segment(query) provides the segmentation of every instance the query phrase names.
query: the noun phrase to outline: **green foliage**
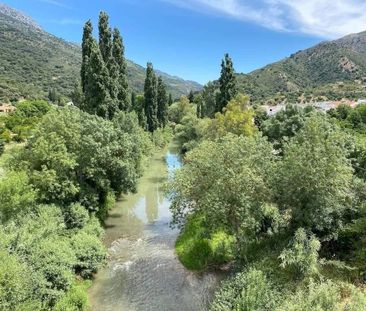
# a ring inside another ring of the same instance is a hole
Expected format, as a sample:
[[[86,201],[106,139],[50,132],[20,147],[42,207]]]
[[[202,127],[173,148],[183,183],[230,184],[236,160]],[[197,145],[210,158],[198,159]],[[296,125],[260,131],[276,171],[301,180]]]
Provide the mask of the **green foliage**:
[[[86,291],[90,285],[90,281],[84,281],[82,282],[75,282],[70,289],[65,295],[65,296],[60,299],[54,307],[53,310],[58,311],[79,311],[86,310],[88,305],[87,302],[87,295]]]
[[[166,89],[166,87],[161,76],[158,77],[157,86],[157,116],[158,122],[160,127],[165,127],[167,123],[168,115],[167,116],[168,110],[168,99]]]
[[[261,129],[264,135],[268,137],[269,141],[271,141],[277,149],[282,149],[285,141],[294,136],[303,127],[306,120],[310,115],[310,111],[306,111],[303,109],[295,105],[288,105],[287,107],[276,114],[276,115],[263,122],[261,126]]]
[[[116,78],[115,86],[117,95],[119,110],[123,111],[127,111],[130,107],[129,90],[127,75],[127,63],[124,55],[125,51],[122,37],[118,29],[116,27],[113,31],[113,36],[112,57],[115,63],[115,67],[112,71],[112,73],[110,69],[110,74],[112,75],[114,74]]]
[[[128,129],[122,128],[127,124],[113,123],[80,111],[76,109],[65,109],[51,113],[46,116],[39,125],[28,145],[14,164],[18,167],[25,167],[28,171],[32,182],[39,191],[39,198],[43,201],[48,203],[69,204],[73,202],[79,202],[91,211],[97,212],[100,207],[104,205],[108,194],[111,190],[117,194],[135,190],[136,182],[141,171],[140,164],[144,152],[140,148],[142,143],[136,117],[132,117],[130,124],[135,124]]]
[[[147,128],[150,132],[154,132],[158,127],[158,115],[157,117],[158,109],[158,98],[157,79],[152,64],[148,62],[146,72],[146,76],[144,90],[144,108],[145,114],[147,121]]]
[[[353,196],[352,184],[353,180],[353,169],[347,157],[348,153],[346,146],[346,137],[339,129],[328,122],[323,116],[313,115],[306,120],[302,130],[285,146],[283,161],[279,166],[276,178],[276,182],[278,201],[282,210],[291,210],[291,225],[295,230],[300,227],[315,232],[320,236],[335,236],[342,225],[342,218],[345,212],[352,202]]]
[[[173,134],[171,128],[167,127],[165,128],[159,128],[151,134],[151,140],[154,146],[161,149],[167,146],[169,142],[170,142],[173,136]]]
[[[299,228],[295,233],[295,235],[288,249],[283,250],[280,256],[281,261],[281,265],[284,269],[289,266],[295,269],[294,275],[301,277],[306,276],[314,276],[318,274],[318,260],[319,256],[318,254],[321,245],[318,239],[313,235],[308,236],[303,228]]]
[[[4,140],[0,138],[0,156],[4,153],[5,149],[5,141]]]
[[[201,114],[202,116],[211,118],[215,116],[214,115],[216,110],[216,102],[217,92],[215,84],[211,82],[208,82],[204,87],[202,93],[202,103]]]
[[[21,102],[16,105],[16,110],[8,115],[4,119],[5,125],[5,129],[2,134],[3,138],[9,143],[11,139],[18,142],[22,142],[31,136],[33,130],[40,121],[43,116],[52,110],[51,105],[44,101],[38,100],[28,101]]]
[[[112,53],[112,37],[111,30],[109,26],[109,17],[106,12],[101,11],[99,15],[98,29],[99,31],[99,47],[104,63],[107,64],[111,61]]]
[[[0,180],[0,223],[6,223],[9,219],[19,217],[31,212],[35,205],[36,196],[36,192],[30,183],[27,174],[24,172],[11,172],[6,175],[6,177]]]
[[[221,65],[221,75],[219,79],[220,91],[219,97],[216,103],[216,112],[222,112],[226,105],[238,94],[236,78],[232,60],[229,56],[230,55],[226,53]]]
[[[215,114],[215,117],[212,121],[207,131],[207,135],[206,136],[212,139],[219,138],[225,136],[228,132],[237,135],[252,136],[256,131],[256,129],[253,121],[254,115],[252,110],[248,107],[249,102],[249,98],[242,94],[237,95],[226,104],[228,105],[221,110],[224,112],[219,112]]]
[[[181,119],[180,123],[175,128],[175,137],[180,147],[182,153],[192,150],[199,144],[207,133],[211,122],[209,119],[199,119],[196,115],[193,110],[187,110],[188,114]]]
[[[72,229],[81,229],[85,227],[89,220],[89,214],[85,207],[78,203],[74,203],[67,207],[64,212],[64,217],[67,228]]]
[[[76,264],[74,265],[76,272],[85,278],[91,278],[104,263],[106,256],[106,250],[102,242],[96,237],[81,231],[71,237],[71,245],[75,254],[76,258]]]
[[[210,266],[218,266],[230,262],[233,258],[233,250],[234,238],[221,230],[211,233],[207,232],[205,228],[205,223],[204,218],[198,215],[192,215],[188,219],[184,229],[179,236],[176,242],[175,248],[179,259],[186,268],[193,270],[203,270]]]
[[[276,305],[277,301],[279,301],[279,296],[273,284],[262,271],[253,268],[238,274],[224,283],[219,291],[216,293],[215,298],[210,308],[211,311],[229,311],[233,310],[242,311],[272,311]]]
[[[26,266],[19,259],[15,254],[9,254],[1,248],[0,253],[1,266],[0,264],[0,309],[3,310],[16,311],[21,310],[37,310],[40,306],[37,307],[35,302],[33,301],[33,286],[31,278],[29,276],[29,271]],[[31,306],[35,308],[31,309]]]
[[[271,145],[260,136],[250,137],[227,135],[219,142],[204,142],[198,147],[186,155],[186,164],[176,173],[171,185],[170,193],[172,201],[173,224],[182,225],[191,213],[199,213],[205,217],[207,226],[213,230],[222,229],[235,237],[238,247],[242,247],[245,242],[267,231],[273,225],[272,218],[276,214],[276,210],[272,210],[272,215],[268,215],[267,205],[271,200],[272,194],[268,178],[273,172],[273,166],[274,160]],[[263,225],[265,220],[268,225]]]
[[[179,101],[171,105],[168,110],[168,116],[170,121],[176,124],[178,124],[182,123],[182,121],[183,117],[190,114],[191,113],[196,114],[196,111],[194,105],[190,104],[188,99],[184,96],[182,96]]]
[[[298,289],[294,294],[287,295],[284,301],[277,307],[273,310],[280,311],[311,311],[315,310],[324,311],[331,311],[336,310],[347,311],[366,310],[366,296],[360,289],[348,284],[338,284],[328,280],[323,282],[317,283],[311,281],[307,287]]]

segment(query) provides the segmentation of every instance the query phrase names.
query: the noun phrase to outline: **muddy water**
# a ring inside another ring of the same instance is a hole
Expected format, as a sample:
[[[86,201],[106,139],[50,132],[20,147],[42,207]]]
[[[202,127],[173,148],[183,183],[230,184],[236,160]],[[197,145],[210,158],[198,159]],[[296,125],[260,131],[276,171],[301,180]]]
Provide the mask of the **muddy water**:
[[[105,242],[108,248],[109,258],[107,267],[99,272],[89,293],[90,304],[93,311],[156,311],[172,311],[176,310],[185,311],[195,311],[206,310],[212,294],[218,283],[218,277],[212,273],[198,274],[190,272],[184,268],[178,260],[174,252],[174,245],[178,232],[169,228],[171,216],[169,209],[170,203],[163,194],[162,187],[174,170],[180,167],[180,162],[175,148],[172,144],[166,153],[157,154],[151,159],[144,176],[140,181],[137,193],[125,197],[119,201],[111,212],[106,224],[106,235]]]

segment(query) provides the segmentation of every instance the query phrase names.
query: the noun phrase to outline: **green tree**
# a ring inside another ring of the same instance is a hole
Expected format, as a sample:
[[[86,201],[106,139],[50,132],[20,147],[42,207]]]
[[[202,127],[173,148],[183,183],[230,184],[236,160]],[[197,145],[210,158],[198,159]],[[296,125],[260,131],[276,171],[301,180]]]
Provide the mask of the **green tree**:
[[[268,119],[262,123],[261,128],[265,136],[275,145],[276,149],[281,149],[285,141],[294,136],[298,131],[302,129],[306,120],[310,115],[311,110],[305,110],[295,105],[287,105],[284,109],[279,112],[274,116]]]
[[[171,93],[169,93],[168,106],[170,107],[173,103],[173,98]]]
[[[131,106],[132,110],[135,110],[137,103],[137,97],[136,99],[137,95],[136,92],[132,91],[131,94]]]
[[[166,87],[162,79],[159,75],[158,79],[158,83],[157,88],[158,88],[157,92],[157,117],[159,124],[161,127],[165,127],[167,123],[167,121],[168,115],[167,117],[168,109],[168,100],[167,96]]]
[[[227,103],[235,97],[238,93],[235,73],[232,60],[229,55],[230,54],[225,54],[225,57],[222,62],[221,67],[221,75],[219,80],[220,90],[219,100],[216,104],[216,112],[222,112],[223,108],[227,105]]]
[[[144,97],[145,103],[144,107],[145,113],[147,120],[147,128],[150,132],[154,132],[158,128],[157,109],[157,98],[158,94],[157,89],[157,82],[155,73],[152,64],[148,62],[146,72],[146,76],[144,88]]]
[[[279,167],[275,182],[278,192],[278,202],[283,210],[291,210],[291,226],[294,231],[300,227],[315,232],[319,237],[336,235],[342,224],[343,215],[352,202],[353,196],[353,170],[350,162],[347,158],[349,152],[346,146],[347,138],[338,128],[327,121],[324,116],[314,114],[305,121],[302,130],[285,145],[283,161]]]
[[[171,185],[171,193],[172,203],[171,208],[173,215],[173,223],[179,225],[184,224],[188,216],[192,214],[204,215],[205,219],[204,224],[208,230],[221,229],[234,236],[239,250],[245,246],[246,242],[257,238],[271,226],[271,217],[277,215],[275,207],[267,208],[272,200],[272,193],[269,176],[273,176],[273,168],[274,158],[271,144],[260,136],[250,137],[227,135],[220,141],[213,142],[205,141],[185,156],[186,163],[181,170],[176,173]],[[265,218],[267,225],[262,227]]]
[[[89,65],[89,61],[92,48],[92,44],[94,40],[93,38],[92,31],[93,33],[93,28],[92,24],[90,20],[88,20],[85,25],[83,30],[82,45],[82,54],[81,75],[81,86],[84,93],[86,90],[86,79],[87,69]]]
[[[216,107],[216,94],[217,94],[216,90],[216,86],[212,82],[208,82],[204,87],[202,93],[203,103],[202,112],[201,114],[205,117],[213,118],[215,113]]]
[[[112,54],[112,34],[111,29],[109,26],[109,17],[107,13],[102,11],[101,11],[99,15],[99,21],[98,25],[99,33],[99,47],[102,58],[107,67],[108,68],[109,68],[111,60]]]
[[[190,103],[193,103],[194,101],[194,94],[192,90],[189,92],[188,99]]]
[[[89,63],[86,73],[85,86],[85,105],[83,106],[84,110],[91,114],[96,114],[99,116],[106,118],[112,118],[118,107],[114,104],[110,96],[109,89],[109,77],[108,70],[104,62],[100,51],[97,44],[94,39],[92,45]]]
[[[28,177],[25,172],[11,172],[6,175],[6,177],[0,180],[0,222],[4,223],[11,219],[14,219],[20,216],[21,217],[25,214],[32,212],[35,206],[36,196],[36,192],[30,184]]]
[[[82,108],[84,104],[84,95],[81,86],[79,82],[77,82],[76,84],[75,82],[74,88],[70,95],[72,101],[74,105],[80,108]]]
[[[118,29],[116,27],[113,31],[113,37],[112,52],[113,60],[115,65],[116,73],[116,80],[115,82],[117,91],[117,95],[119,110],[124,111],[129,110],[130,106],[130,99],[128,82],[127,75],[127,65],[126,60],[124,55],[125,51],[122,37]],[[110,73],[111,75],[114,73]]]
[[[254,113],[250,107],[249,109],[249,98],[243,94],[239,94],[231,100],[224,109],[222,113],[218,112],[212,120],[210,125],[207,131],[206,137],[212,139],[219,138],[225,136],[228,132],[236,135],[252,136],[257,130],[255,126],[253,121],[254,117]]]

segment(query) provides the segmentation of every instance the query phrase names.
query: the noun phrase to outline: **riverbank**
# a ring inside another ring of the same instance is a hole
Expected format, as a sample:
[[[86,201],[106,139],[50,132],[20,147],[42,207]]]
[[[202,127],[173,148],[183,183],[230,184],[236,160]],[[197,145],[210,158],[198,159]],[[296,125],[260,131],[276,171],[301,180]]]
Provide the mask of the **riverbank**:
[[[218,283],[219,279],[215,273],[200,274],[188,271],[180,262],[175,253],[175,242],[178,234],[178,230],[172,230],[169,225],[171,219],[170,202],[164,195],[163,187],[170,173],[181,166],[176,146],[173,142],[166,150],[156,153],[150,160],[144,175],[139,181],[137,193],[128,195],[117,202],[105,222],[106,232],[104,242],[108,249],[108,265],[97,274],[93,285],[89,291],[90,310],[126,310],[130,311],[137,310],[174,310],[178,308],[182,310],[206,310],[207,306]]]

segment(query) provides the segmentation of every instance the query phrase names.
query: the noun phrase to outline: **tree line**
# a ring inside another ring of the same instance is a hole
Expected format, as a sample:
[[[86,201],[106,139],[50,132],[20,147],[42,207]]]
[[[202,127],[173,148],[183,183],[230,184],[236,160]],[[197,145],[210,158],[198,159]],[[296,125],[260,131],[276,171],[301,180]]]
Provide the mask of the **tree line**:
[[[161,76],[157,77],[151,63],[147,64],[143,98],[143,106],[136,102],[136,94],[129,89],[124,45],[122,36],[117,28],[111,29],[109,25],[109,17],[105,12],[101,12],[99,16],[98,30],[99,32],[99,38],[98,43],[93,36],[93,26],[90,20],[86,22],[83,32],[82,45],[81,87],[74,90],[73,99],[78,106],[83,110],[91,114],[95,114],[107,119],[112,119],[120,111],[135,111],[139,116],[140,125],[151,132],[153,132],[159,128],[164,128],[167,123],[167,112],[168,104],[172,102],[172,96],[167,94],[166,87]]]

